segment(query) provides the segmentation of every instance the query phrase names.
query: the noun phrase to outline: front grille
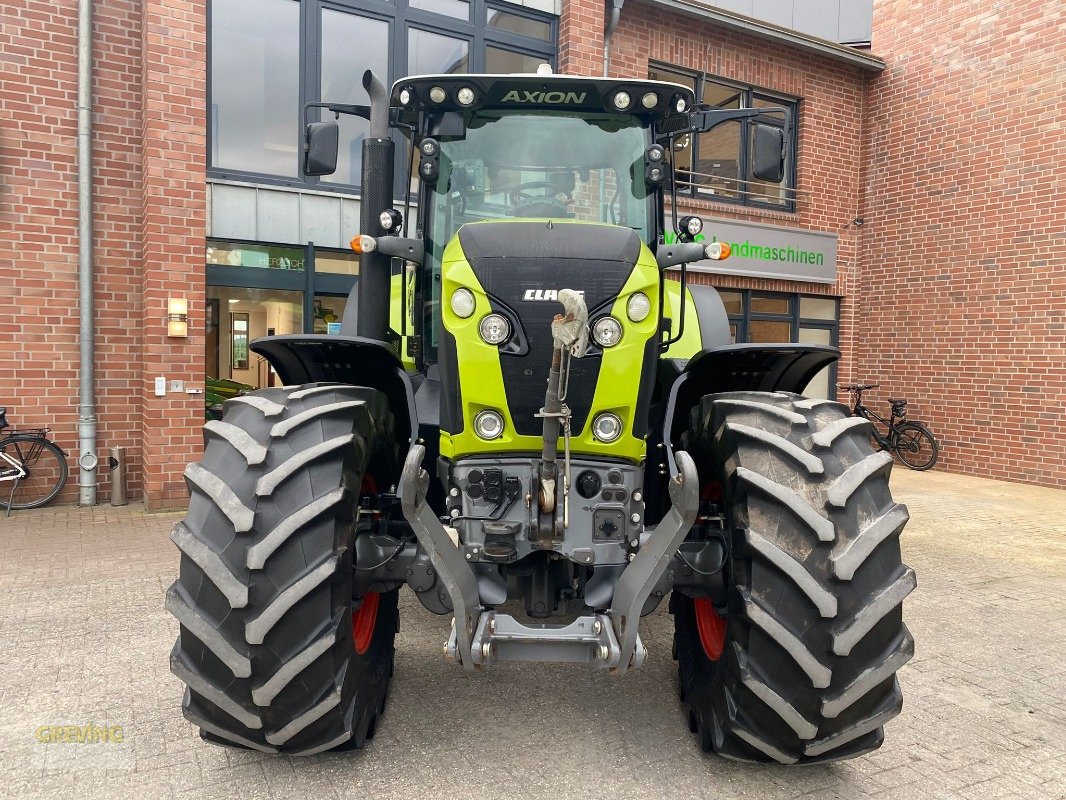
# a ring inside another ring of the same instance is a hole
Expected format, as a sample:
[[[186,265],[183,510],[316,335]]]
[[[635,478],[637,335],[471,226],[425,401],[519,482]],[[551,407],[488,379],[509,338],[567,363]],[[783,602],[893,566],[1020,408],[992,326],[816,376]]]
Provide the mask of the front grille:
[[[534,416],[542,406],[552,357],[551,322],[562,307],[556,301],[524,300],[528,290],[556,290],[567,288],[583,291],[588,309],[594,309],[619,295],[639,256],[640,241],[632,230],[610,226],[552,222],[551,228],[542,222],[496,222],[463,226],[459,233],[460,243],[479,282],[497,305],[503,303],[519,318],[529,349],[524,355],[500,354],[501,364],[508,405],[519,435],[540,435],[543,422]],[[573,413],[572,426],[575,433],[584,427],[595,392],[601,360],[599,353],[572,360],[567,403]]]

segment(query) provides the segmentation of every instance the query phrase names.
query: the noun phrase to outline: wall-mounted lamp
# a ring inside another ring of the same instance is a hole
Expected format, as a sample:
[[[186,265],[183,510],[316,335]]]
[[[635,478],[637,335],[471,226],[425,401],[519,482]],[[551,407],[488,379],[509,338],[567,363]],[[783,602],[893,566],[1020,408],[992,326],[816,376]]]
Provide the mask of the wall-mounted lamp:
[[[188,302],[186,298],[173,298],[168,298],[167,307],[167,337],[184,338],[188,336]]]

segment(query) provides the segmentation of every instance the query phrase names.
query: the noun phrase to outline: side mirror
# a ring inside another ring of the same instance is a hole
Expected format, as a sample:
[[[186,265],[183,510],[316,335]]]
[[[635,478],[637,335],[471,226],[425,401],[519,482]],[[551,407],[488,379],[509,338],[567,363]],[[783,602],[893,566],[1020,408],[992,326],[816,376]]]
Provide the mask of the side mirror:
[[[306,176],[320,176],[334,174],[337,166],[339,135],[339,126],[336,120],[321,122],[312,122],[307,125],[305,134],[303,171]]]
[[[780,183],[784,176],[785,160],[784,133],[783,129],[773,126],[761,124],[755,124],[754,129],[753,166],[752,173],[754,178],[772,183]]]

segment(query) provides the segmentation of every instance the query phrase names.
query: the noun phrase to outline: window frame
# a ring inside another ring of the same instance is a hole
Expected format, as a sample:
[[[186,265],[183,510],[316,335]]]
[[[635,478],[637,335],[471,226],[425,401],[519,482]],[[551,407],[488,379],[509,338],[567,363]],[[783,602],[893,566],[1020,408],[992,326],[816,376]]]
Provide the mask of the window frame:
[[[315,270],[316,253],[330,253],[350,255],[350,251],[340,248],[317,246],[312,242],[302,245],[298,245],[220,237],[209,237],[206,241],[206,247],[216,242],[221,243],[259,247],[270,246],[303,251],[305,264],[301,270],[283,270],[255,267],[206,264],[206,285],[256,289],[272,289],[302,293],[302,304],[304,333],[313,333],[315,295],[347,296],[358,279],[358,274],[326,272],[319,272]]]
[[[732,287],[716,287],[717,291],[737,294],[741,294],[742,314],[726,314],[730,326],[736,326],[736,343],[749,343],[750,321],[788,321],[790,325],[790,343],[798,343],[800,328],[826,330],[830,332],[830,346],[839,347],[840,335],[840,311],[842,298],[830,295],[817,295],[800,292],[778,292]],[[835,319],[808,318],[800,316],[801,299],[805,297],[833,300],[835,304]],[[789,310],[787,314],[778,314],[766,312],[755,312],[751,310],[753,296],[777,299],[787,299]],[[829,386],[831,394],[835,388],[837,376],[837,363],[835,360],[829,367]]]
[[[677,189],[677,195],[684,198],[792,213],[796,213],[797,197],[797,175],[799,124],[802,102],[801,98],[751,85],[703,71],[689,69],[654,60],[649,63],[649,70],[657,70],[684,76],[692,80],[698,105],[702,104],[706,81],[736,89],[741,96],[741,108],[753,108],[756,98],[779,104],[791,111],[792,134],[787,143],[787,154],[783,189],[789,199],[781,203],[758,200],[751,190],[751,141],[754,122],[748,119],[736,123],[740,128],[738,163],[738,175],[746,176],[737,180],[737,197],[712,194],[700,190],[693,179],[686,188]],[[694,135],[690,144],[692,165],[699,162],[699,135]],[[779,124],[768,119],[761,123],[783,127],[783,121]]]
[[[558,16],[492,0],[469,0],[471,16],[466,20],[411,7],[408,0],[290,0],[299,3],[299,50],[298,107],[292,110],[297,163],[295,177],[217,166],[212,163],[216,127],[212,112],[213,55],[212,50],[212,11],[214,4],[226,0],[207,0],[206,158],[206,179],[305,189],[342,194],[361,194],[361,187],[355,184],[321,180],[316,176],[301,177],[299,168],[302,107],[309,102],[321,102],[321,10],[326,9],[386,22],[389,26],[388,75],[381,76],[386,87],[407,74],[408,52],[408,31],[412,27],[441,35],[464,39],[468,42],[470,72],[484,72],[485,50],[489,45],[524,55],[541,58],[556,68],[558,56]],[[549,40],[545,40],[488,27],[488,14],[493,10],[549,24]],[[403,196],[402,182],[398,176],[397,197]],[[400,151],[404,140],[394,133],[395,140]]]

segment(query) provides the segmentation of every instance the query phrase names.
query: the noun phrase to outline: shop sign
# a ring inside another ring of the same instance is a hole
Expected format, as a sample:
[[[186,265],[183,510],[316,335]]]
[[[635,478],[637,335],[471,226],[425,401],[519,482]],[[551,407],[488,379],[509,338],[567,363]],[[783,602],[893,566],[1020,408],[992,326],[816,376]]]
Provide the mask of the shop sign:
[[[729,259],[722,261],[705,260],[691,263],[688,269],[732,275],[824,283],[834,283],[837,278],[837,236],[832,233],[707,217],[703,217],[704,227],[697,240],[709,242],[727,242],[732,250]],[[675,239],[667,219],[667,241]]]

